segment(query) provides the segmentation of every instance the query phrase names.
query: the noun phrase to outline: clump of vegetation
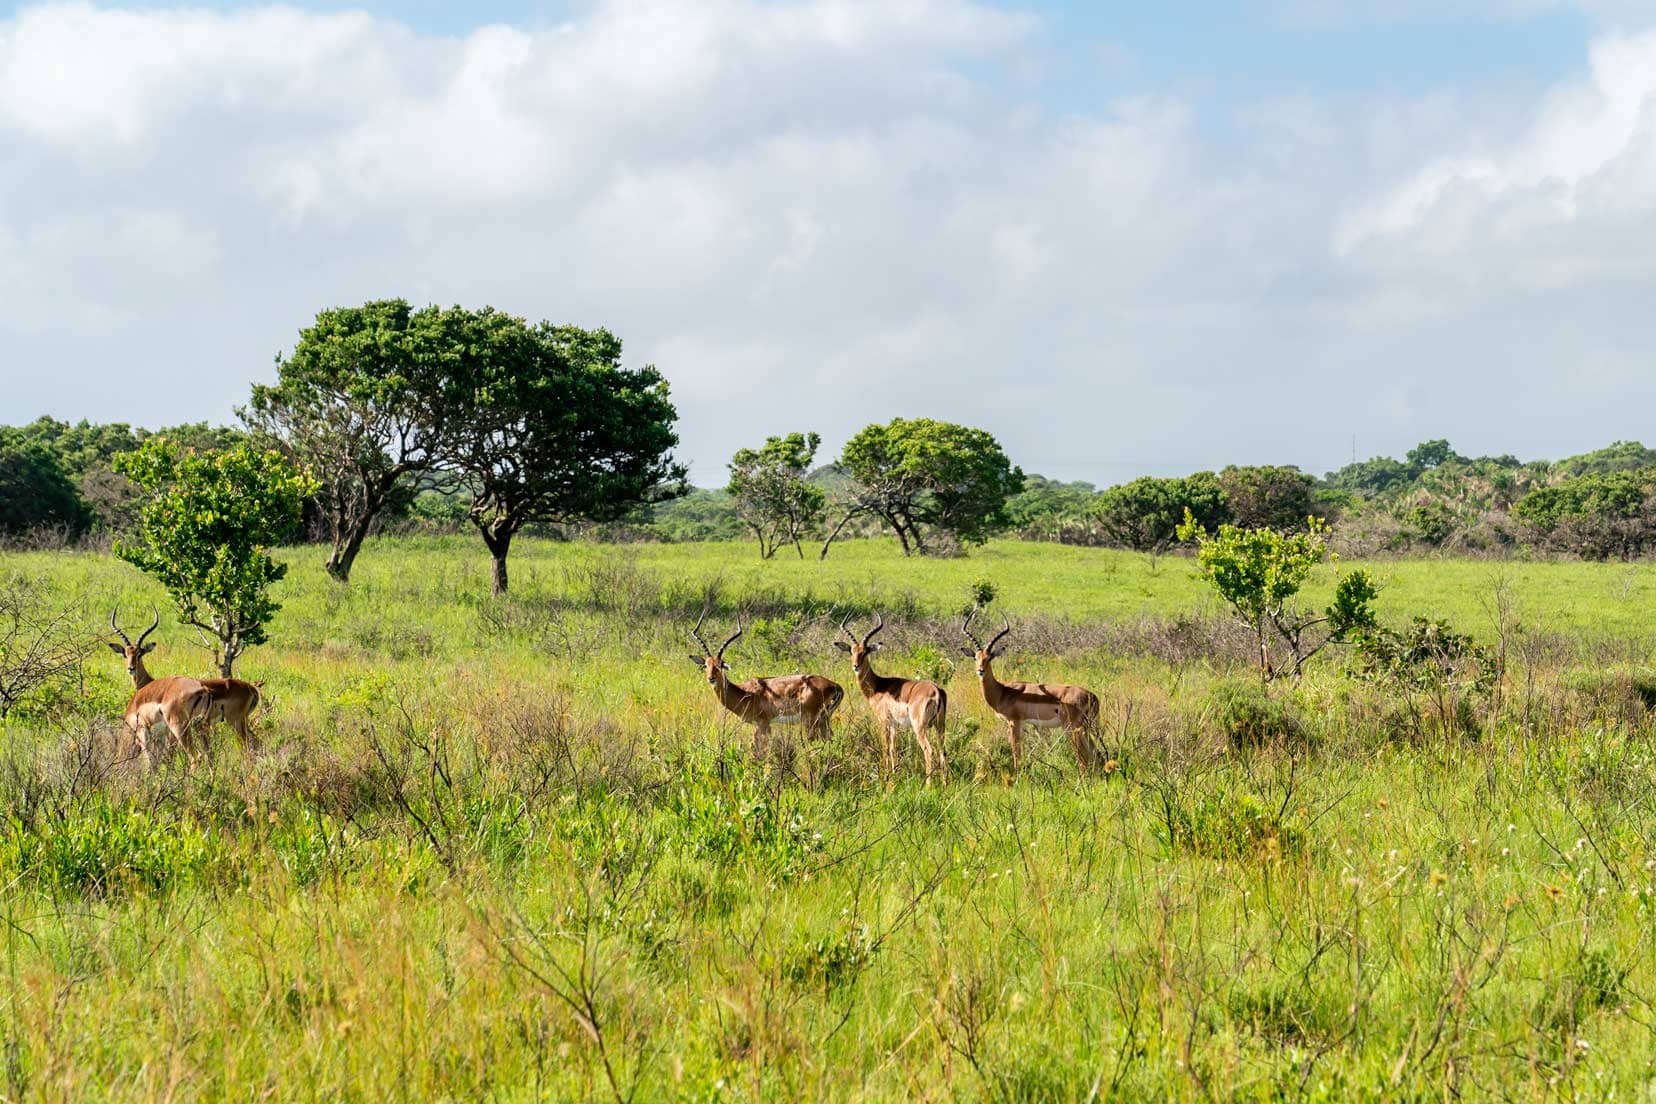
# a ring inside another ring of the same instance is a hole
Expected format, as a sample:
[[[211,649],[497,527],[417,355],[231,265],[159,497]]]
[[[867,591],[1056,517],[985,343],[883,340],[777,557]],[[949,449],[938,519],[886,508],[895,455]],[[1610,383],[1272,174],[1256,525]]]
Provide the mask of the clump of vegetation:
[[[1231,746],[1236,748],[1265,747],[1303,748],[1309,744],[1309,733],[1301,712],[1290,697],[1269,694],[1258,682],[1226,682],[1216,687],[1213,693],[1216,724]]]
[[[1179,539],[1197,542],[1197,560],[1202,574],[1256,638],[1261,679],[1268,683],[1280,672],[1298,679],[1307,661],[1330,644],[1342,642],[1375,623],[1370,604],[1378,594],[1378,586],[1365,570],[1344,573],[1336,584],[1334,601],[1319,614],[1299,607],[1293,602],[1314,568],[1328,558],[1324,522],[1310,517],[1304,532],[1286,533],[1270,528],[1245,529],[1228,524],[1211,534],[1188,512],[1178,531]],[[1288,653],[1280,665],[1273,665],[1271,652],[1273,643]]]
[[[740,449],[729,462],[730,478],[726,491],[732,499],[737,516],[758,541],[761,559],[769,559],[784,545],[792,544],[802,560],[804,556],[801,541],[818,534],[826,507],[826,492],[806,479],[821,441],[817,433],[792,433],[784,437],[769,437],[759,449]]]

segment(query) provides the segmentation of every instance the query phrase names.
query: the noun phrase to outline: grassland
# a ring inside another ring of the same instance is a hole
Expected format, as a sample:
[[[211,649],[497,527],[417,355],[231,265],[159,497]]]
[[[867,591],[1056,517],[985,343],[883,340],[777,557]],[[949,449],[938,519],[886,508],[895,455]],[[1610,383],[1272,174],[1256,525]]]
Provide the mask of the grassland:
[[[1656,1081],[1652,707],[1652,567],[1438,560],[1378,562],[1384,618],[1447,617],[1506,657],[1495,690],[1354,680],[1332,652],[1297,687],[1251,688],[1246,648],[1181,560],[1018,543],[994,544],[963,560],[906,562],[884,543],[838,545],[828,560],[758,562],[749,546],[515,546],[511,597],[490,600],[483,550],[467,539],[373,543],[348,588],[327,581],[316,549],[296,549],[272,643],[247,655],[239,673],[265,682],[264,752],[245,760],[223,733],[213,763],[191,771],[177,756],[146,776],[121,762],[113,727],[130,688],[107,650],[89,655],[81,682],[14,713],[0,746],[0,1099],[1047,1100],[1645,1099]],[[915,756],[885,777],[866,709],[852,692],[826,745],[777,748],[762,762],[686,660],[688,622],[709,602],[717,632],[743,610],[749,631],[731,651],[737,676],[812,668],[853,685],[830,639],[837,615],[883,609],[892,626],[882,669],[949,679],[951,780],[924,788]],[[970,586],[986,578],[1019,628],[1002,674],[1085,682],[1103,695],[1109,773],[1081,780],[1061,739],[1047,738],[1017,780],[952,629]],[[106,556],[29,554],[0,557],[0,574],[20,573],[81,609],[90,635],[118,602],[137,620],[159,596],[143,577]],[[152,668],[204,673],[206,656],[168,622]]]

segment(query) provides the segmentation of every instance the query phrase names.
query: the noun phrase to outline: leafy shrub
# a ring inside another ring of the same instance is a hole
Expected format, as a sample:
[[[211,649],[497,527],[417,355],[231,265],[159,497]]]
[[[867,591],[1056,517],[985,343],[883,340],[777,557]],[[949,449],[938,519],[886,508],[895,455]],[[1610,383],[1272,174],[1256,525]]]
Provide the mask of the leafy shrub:
[[[1488,692],[1498,672],[1490,650],[1476,643],[1469,635],[1457,632],[1447,621],[1415,617],[1407,628],[1400,631],[1381,626],[1372,626],[1356,636],[1354,673],[1365,679],[1388,682],[1418,691],[1450,687]]]
[[[1170,792],[1163,791],[1162,829],[1165,843],[1173,850],[1218,860],[1235,860],[1259,857],[1274,857],[1302,852],[1306,844],[1305,832],[1279,809],[1273,809],[1262,799],[1252,793],[1225,791],[1192,800],[1175,798]]]
[[[1106,543],[1137,551],[1155,551],[1176,543],[1180,525],[1187,511],[1204,528],[1216,527],[1232,520],[1227,496],[1212,472],[1200,472],[1187,477],[1175,478],[1143,477],[1102,492],[1092,506],[1092,516]]]
[[[1596,560],[1618,557],[1629,560],[1656,544],[1656,468],[1631,471],[1589,472],[1531,492],[1513,507],[1513,516],[1528,527],[1531,538],[1543,547]]]
[[[148,811],[133,807],[117,808],[100,795],[88,799],[62,817],[38,822],[31,830],[12,820],[0,836],[0,872],[29,879],[50,888],[98,897],[117,897],[139,890],[160,894],[204,874],[222,855],[218,843],[190,821],[165,821]]]
[[[1254,682],[1221,683],[1212,693],[1217,725],[1233,748],[1269,746],[1302,745],[1308,742],[1307,730],[1291,698],[1269,694],[1265,688]]]

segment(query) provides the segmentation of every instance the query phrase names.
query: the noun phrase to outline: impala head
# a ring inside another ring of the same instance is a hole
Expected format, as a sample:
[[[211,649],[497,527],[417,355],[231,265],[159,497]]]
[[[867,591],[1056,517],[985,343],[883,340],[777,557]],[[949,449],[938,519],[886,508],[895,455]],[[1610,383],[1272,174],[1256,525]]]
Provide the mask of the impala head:
[[[991,661],[1005,652],[997,646],[1011,631],[1010,625],[1003,614],[1003,629],[985,646],[969,629],[973,614],[969,612],[965,617],[962,624],[962,631],[973,647],[963,649],[963,653],[974,658],[976,674],[981,678],[989,673]]]
[[[881,645],[872,642],[874,636],[883,630],[883,616],[876,611],[876,624],[860,640],[848,629],[849,614],[841,621],[839,628],[847,637],[847,641],[835,641],[834,646],[840,650],[848,653],[854,670],[860,672],[865,669],[868,655],[878,650]]]
[[[112,609],[111,628],[123,643],[107,642],[112,651],[123,658],[129,674],[135,674],[142,666],[142,657],[152,651],[157,646],[153,643],[145,643],[146,638],[159,626],[159,612],[152,609],[154,616],[152,623],[140,636],[135,644],[118,626],[118,607]]]
[[[727,638],[715,652],[700,635],[700,629],[708,611],[705,608],[691,632],[691,636],[701,649],[701,654],[688,656],[692,662],[704,668],[706,680],[710,685],[717,686],[726,676],[729,666],[722,658],[727,647],[744,633],[739,616],[737,630]]]

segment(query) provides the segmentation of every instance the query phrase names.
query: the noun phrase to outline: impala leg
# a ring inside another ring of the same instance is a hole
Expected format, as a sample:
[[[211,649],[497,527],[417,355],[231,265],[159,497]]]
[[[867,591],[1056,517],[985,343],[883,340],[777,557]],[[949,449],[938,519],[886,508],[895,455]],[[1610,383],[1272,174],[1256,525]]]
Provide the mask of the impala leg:
[[[763,759],[765,755],[765,750],[769,742],[769,726],[767,722],[761,722],[755,725],[753,743],[753,756],[757,759]]]
[[[143,768],[146,774],[152,769],[153,765],[148,745],[148,733],[147,726],[140,725],[129,725],[133,743]]]
[[[1010,729],[1009,736],[1014,776],[1019,772],[1021,753],[1021,720],[1014,719],[1009,722]]]
[[[924,724],[915,724],[911,716],[911,727],[922,752],[926,779],[928,784],[932,781],[934,767],[934,755],[932,745],[926,734]]]
[[[948,768],[946,756],[945,726],[941,713],[937,713],[931,718],[930,723],[935,730],[937,751],[940,767],[944,780],[948,781]]]

